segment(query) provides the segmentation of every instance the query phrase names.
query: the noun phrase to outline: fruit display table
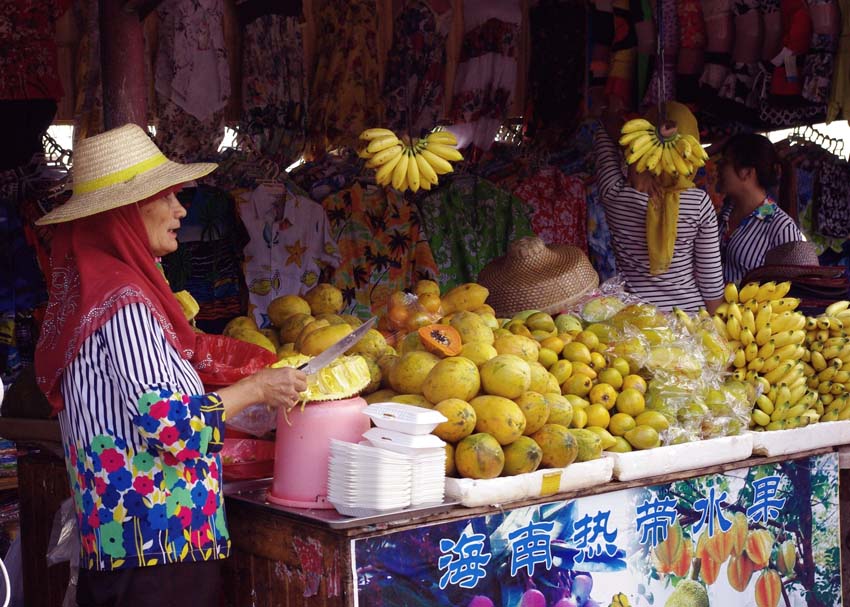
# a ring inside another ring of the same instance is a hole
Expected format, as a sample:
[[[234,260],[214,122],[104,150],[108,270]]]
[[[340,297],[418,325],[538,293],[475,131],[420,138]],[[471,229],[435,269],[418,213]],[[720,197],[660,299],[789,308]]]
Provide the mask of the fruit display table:
[[[755,457],[742,461],[625,482],[609,482],[599,486],[501,505],[469,508],[449,503],[429,510],[354,520],[326,511],[289,509],[268,504],[264,499],[270,480],[232,484],[227,487],[227,513],[235,551],[227,562],[224,587],[227,605],[243,605],[249,595],[256,605],[418,605],[550,607],[728,605],[761,607],[783,605],[840,605],[841,580],[838,452],[826,448],[773,457]]]

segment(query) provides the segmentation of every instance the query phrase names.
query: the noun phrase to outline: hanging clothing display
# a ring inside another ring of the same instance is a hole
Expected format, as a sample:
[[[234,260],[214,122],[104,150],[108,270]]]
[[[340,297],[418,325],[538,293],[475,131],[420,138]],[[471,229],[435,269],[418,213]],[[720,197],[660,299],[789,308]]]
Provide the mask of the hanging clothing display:
[[[418,201],[423,225],[438,265],[441,288],[445,290],[466,282],[476,282],[479,272],[491,260],[505,254],[510,243],[521,237],[534,235],[525,205],[521,199],[501,189],[488,180],[472,175],[457,175],[449,183]]]
[[[841,26],[837,0],[810,0],[809,5],[810,16],[812,21],[812,37],[809,51],[804,58],[804,64],[802,72],[802,97],[810,102],[822,104],[828,102],[835,64],[835,55],[839,42],[839,35]]]
[[[834,80],[829,99],[827,122],[842,118],[846,119],[850,118],[850,0],[839,0],[839,9],[841,17],[841,33],[833,73]]]
[[[438,271],[430,246],[425,237],[417,210],[396,191],[375,186],[364,186],[357,182],[349,188],[336,193],[323,200],[322,205],[326,212],[331,225],[331,235],[338,245],[341,262],[332,279],[333,284],[342,290],[345,306],[343,312],[362,317],[385,313],[387,301],[392,292],[406,289],[421,279],[438,280]]]
[[[530,9],[529,18],[531,46],[531,59],[529,69],[528,124],[528,135],[544,137],[554,130],[558,132],[571,131],[578,119],[582,96],[587,39],[586,32],[586,4],[582,1],[571,0],[563,3],[542,3]]]
[[[161,4],[158,9],[159,24],[155,76],[157,107],[157,144],[168,157],[180,162],[197,162],[214,158],[224,135],[224,109],[230,94],[230,81],[223,27],[223,0],[181,0]]]
[[[445,68],[446,64],[446,43],[452,20],[451,5],[425,0],[414,0],[406,5],[394,21],[392,47],[388,55],[382,96],[384,117],[383,125],[394,131],[409,134],[414,137],[421,137],[433,128],[443,116]]]
[[[285,167],[298,159],[304,148],[306,137],[307,100],[302,33],[300,18],[273,14],[261,16],[243,25],[242,58],[242,118],[239,124],[241,134],[250,137],[257,151]]]
[[[459,149],[471,144],[485,151],[489,150],[499,129],[511,108],[517,80],[517,60],[522,12],[518,0],[464,0],[464,34],[459,61],[456,72],[451,115],[452,131],[457,136]]]
[[[331,235],[329,222],[322,206],[309,198],[295,193],[288,184],[261,185],[238,200],[238,213],[250,237],[244,249],[244,273],[248,291],[251,312],[260,328],[270,325],[265,312],[273,299],[286,294],[302,294],[317,284],[323,266],[337,267],[340,263],[339,250]]]
[[[354,142],[362,130],[374,126],[378,120],[379,78],[377,51],[377,18],[374,0],[333,0],[326,3],[316,17],[316,39],[315,66],[310,87],[309,145],[314,152]]]
[[[0,14],[0,68],[0,100],[50,99],[55,101],[61,99],[64,93],[58,70],[55,24],[58,19],[71,5],[71,0],[8,0],[3,3],[2,15]]]
[[[584,179],[576,176],[567,176],[555,167],[545,167],[523,182],[513,191],[514,195],[523,200],[528,207],[531,218],[531,225],[534,233],[549,245],[569,244],[579,247],[587,254],[587,221],[586,192]]]

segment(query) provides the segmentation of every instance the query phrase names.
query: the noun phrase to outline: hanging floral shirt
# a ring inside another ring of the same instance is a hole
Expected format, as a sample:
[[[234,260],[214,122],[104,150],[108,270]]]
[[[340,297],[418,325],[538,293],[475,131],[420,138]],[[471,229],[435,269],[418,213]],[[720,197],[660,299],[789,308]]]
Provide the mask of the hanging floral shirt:
[[[377,45],[377,16],[375,2],[368,0],[348,0],[344,2],[328,2],[317,15],[317,42],[315,68],[310,89],[311,109],[309,136],[314,151],[342,144],[353,143],[361,131],[376,124],[380,96]]]
[[[244,271],[253,315],[261,328],[269,325],[269,319],[265,312],[273,299],[286,294],[302,294],[317,284],[323,265],[338,266],[340,261],[338,248],[330,233],[330,226],[325,212],[321,205],[304,196],[296,195],[284,185],[262,185],[245,197],[238,200],[238,212],[251,238],[244,250]]]
[[[520,237],[534,235],[524,203],[517,197],[499,188],[489,181],[472,176],[458,176],[445,186],[423,198],[419,203],[424,227],[427,234],[439,268],[441,286],[445,289],[467,282],[475,282],[481,269],[492,260],[506,253],[509,244]]]
[[[395,20],[393,31],[393,46],[388,56],[383,94],[385,126],[395,131],[410,132],[414,137],[430,131],[442,116],[446,57],[446,42],[451,21],[451,10],[437,14],[425,0],[415,0],[407,5]]]
[[[333,277],[333,283],[343,291],[346,312],[362,317],[385,312],[387,300],[392,292],[411,287],[419,279],[437,280],[437,268],[429,245],[423,234],[418,213],[397,191],[373,186],[364,187],[356,184],[325,199],[322,204],[330,219],[332,237],[337,242],[342,260]]]
[[[59,100],[64,94],[58,71],[55,22],[71,4],[70,0],[6,0],[0,12],[0,73],[0,99],[50,99]]]
[[[526,202],[531,212],[531,222],[534,233],[550,245],[563,244],[571,244],[579,247],[587,254],[587,214],[586,193],[584,181],[581,177],[564,175],[560,170],[554,167],[546,167],[525,181],[514,190],[514,194]]]
[[[204,394],[200,379],[188,361],[182,358],[167,340],[162,329],[144,303],[126,305],[84,342],[82,348],[63,375],[61,388],[65,405],[59,416],[68,475],[75,505],[80,536],[81,568],[106,571],[169,563],[223,559],[230,554],[230,537],[225,523],[219,452],[223,446],[224,408],[216,393]]]

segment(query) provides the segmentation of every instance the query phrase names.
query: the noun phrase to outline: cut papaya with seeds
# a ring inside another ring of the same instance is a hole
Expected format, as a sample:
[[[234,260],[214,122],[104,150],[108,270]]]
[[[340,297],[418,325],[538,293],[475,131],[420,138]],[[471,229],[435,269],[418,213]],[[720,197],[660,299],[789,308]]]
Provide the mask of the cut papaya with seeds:
[[[429,352],[443,356],[456,356],[461,353],[462,346],[462,342],[460,334],[456,329],[448,325],[438,324],[432,324],[419,328],[418,332],[421,342]]]

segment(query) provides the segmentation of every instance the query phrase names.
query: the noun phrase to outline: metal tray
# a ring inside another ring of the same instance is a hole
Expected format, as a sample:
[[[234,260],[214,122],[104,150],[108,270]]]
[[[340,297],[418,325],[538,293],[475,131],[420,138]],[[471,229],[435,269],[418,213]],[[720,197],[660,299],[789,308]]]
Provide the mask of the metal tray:
[[[459,501],[444,501],[444,503],[419,506],[367,516],[351,517],[341,515],[334,509],[304,509],[288,507],[271,503],[265,498],[272,483],[272,477],[253,480],[224,483],[225,497],[276,511],[291,517],[326,526],[333,529],[348,529],[356,527],[363,527],[387,523],[402,523],[415,519],[447,511],[461,505]]]

